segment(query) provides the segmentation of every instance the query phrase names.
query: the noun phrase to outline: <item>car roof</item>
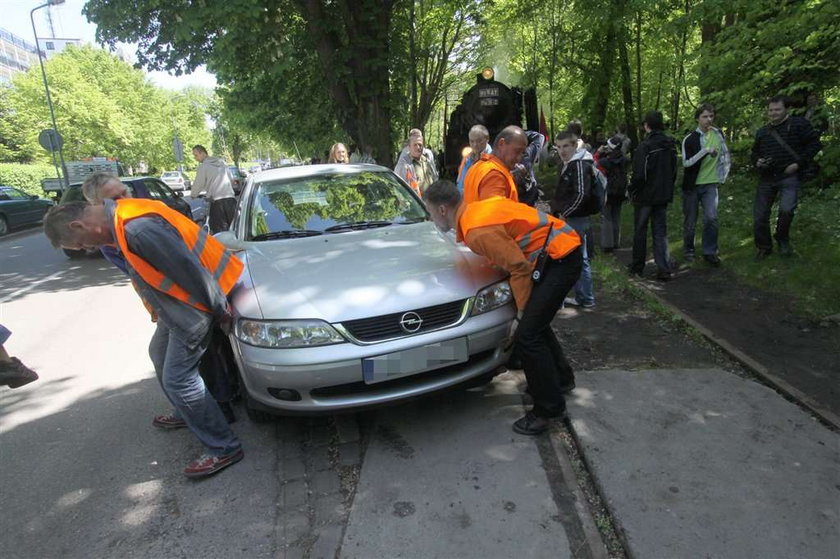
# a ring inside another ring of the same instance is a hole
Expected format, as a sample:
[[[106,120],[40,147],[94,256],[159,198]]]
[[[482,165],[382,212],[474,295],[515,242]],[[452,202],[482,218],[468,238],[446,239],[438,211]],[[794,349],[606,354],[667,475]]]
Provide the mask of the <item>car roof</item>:
[[[254,182],[260,183],[286,179],[300,178],[323,175],[330,175],[338,173],[351,174],[355,174],[366,171],[385,172],[393,173],[391,169],[382,166],[369,164],[318,164],[314,165],[292,166],[264,170],[258,174],[254,175]]]

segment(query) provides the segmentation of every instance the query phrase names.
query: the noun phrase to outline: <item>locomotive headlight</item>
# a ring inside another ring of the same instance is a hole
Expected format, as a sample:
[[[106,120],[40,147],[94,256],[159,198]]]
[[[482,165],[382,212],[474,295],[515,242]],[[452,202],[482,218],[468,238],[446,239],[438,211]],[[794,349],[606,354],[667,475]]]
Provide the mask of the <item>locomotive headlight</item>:
[[[494,72],[493,68],[488,66],[488,67],[483,68],[481,74],[483,78],[487,80],[491,80],[494,79]]]

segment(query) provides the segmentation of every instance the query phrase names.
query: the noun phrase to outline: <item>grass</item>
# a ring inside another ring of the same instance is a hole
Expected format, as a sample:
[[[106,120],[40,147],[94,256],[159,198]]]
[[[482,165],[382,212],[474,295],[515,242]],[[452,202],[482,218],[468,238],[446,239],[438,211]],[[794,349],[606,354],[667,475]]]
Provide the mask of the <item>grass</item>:
[[[719,212],[719,238],[720,256],[726,269],[733,273],[744,284],[777,294],[781,297],[793,300],[798,311],[807,317],[820,318],[840,313],[840,190],[836,187],[820,191],[806,189],[800,192],[799,204],[791,231],[791,241],[796,254],[790,258],[781,258],[777,251],[764,261],[756,261],[752,227],[752,210],[756,179],[752,174],[735,175],[720,189]],[[675,198],[668,211],[668,230],[669,248],[673,257],[680,261],[682,254],[682,205],[681,192],[678,186]],[[632,206],[627,206],[622,213],[622,238],[625,247],[632,237]],[[700,217],[696,230],[696,248],[700,248],[702,221]],[[693,266],[705,266],[701,258]],[[605,269],[602,273],[608,276],[612,273]],[[775,220],[775,207],[770,229]]]

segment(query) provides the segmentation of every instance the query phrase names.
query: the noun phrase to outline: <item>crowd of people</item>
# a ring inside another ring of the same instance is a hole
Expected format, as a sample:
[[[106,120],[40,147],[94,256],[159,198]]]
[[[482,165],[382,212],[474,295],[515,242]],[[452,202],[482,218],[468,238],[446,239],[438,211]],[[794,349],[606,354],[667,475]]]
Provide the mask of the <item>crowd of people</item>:
[[[652,232],[656,279],[671,280],[675,266],[668,252],[666,208],[673,199],[679,161],[676,141],[665,133],[662,113],[650,110],[643,120],[645,136],[631,155],[629,138],[623,129],[593,146],[585,142],[579,122],[571,122],[548,146],[544,135],[509,125],[498,133],[491,147],[489,130],[478,123],[469,131],[469,143],[454,181],[442,179],[420,129],[411,129],[393,170],[420,196],[436,226],[508,272],[516,311],[507,339],[515,361],[524,370],[533,407],[512,426],[519,434],[536,435],[548,429],[551,420],[566,415],[565,395],[575,388],[575,377],[550,324],[561,306],[596,307],[589,259],[594,245],[592,219],[601,213],[601,249],[607,253],[620,247],[620,218],[623,204],[629,200],[634,208],[631,274],[642,275],[647,259],[648,223]],[[188,477],[207,477],[243,459],[242,445],[228,424],[234,420],[223,356],[216,354],[213,338],[228,333],[233,315],[227,298],[243,267],[242,262],[206,231],[184,216],[155,201],[131,199],[123,184],[113,176],[97,172],[82,185],[88,203],[67,203],[49,211],[43,227],[53,246],[71,249],[106,247],[105,256],[127,274],[157,326],[148,350],[161,386],[175,411],[154,417],[153,425],[162,429],[189,428],[208,450],[183,470]],[[770,255],[773,245],[769,230],[769,213],[776,197],[781,197],[774,238],[782,255],[791,254],[790,231],[801,177],[820,148],[819,134],[806,118],[787,115],[788,100],[776,96],[768,102],[769,123],[757,132],[751,156],[760,176],[756,193],[754,233],[759,259]],[[715,107],[703,103],[696,110],[697,128],[682,139],[683,193],[683,252],[686,260],[695,259],[695,229],[700,207],[703,211],[702,256],[710,266],[720,266],[717,214],[719,188],[727,179],[731,159],[724,135],[714,125]],[[192,150],[199,167],[192,193],[205,192],[210,202],[210,233],[228,229],[235,213],[235,196],[223,160],[209,156],[204,146],[197,145]],[[37,375],[1,349],[10,332],[0,326],[0,382],[14,388],[37,379]],[[374,163],[371,154],[336,142],[328,151],[328,163]],[[541,161],[558,167],[552,195],[543,201],[534,170]]]

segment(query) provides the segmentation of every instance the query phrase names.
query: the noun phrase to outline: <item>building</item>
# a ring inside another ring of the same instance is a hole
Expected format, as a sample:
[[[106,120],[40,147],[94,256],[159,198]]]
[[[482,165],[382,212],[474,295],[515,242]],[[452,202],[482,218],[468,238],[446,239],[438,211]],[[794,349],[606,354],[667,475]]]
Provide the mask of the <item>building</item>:
[[[43,53],[45,53],[47,59],[61,52],[69,45],[73,45],[77,46],[81,45],[81,39],[54,38],[39,38],[38,40]]]
[[[38,65],[38,58],[36,46],[28,42],[8,31],[4,29],[0,28],[0,85],[8,84],[15,73],[27,71],[31,65]]]

